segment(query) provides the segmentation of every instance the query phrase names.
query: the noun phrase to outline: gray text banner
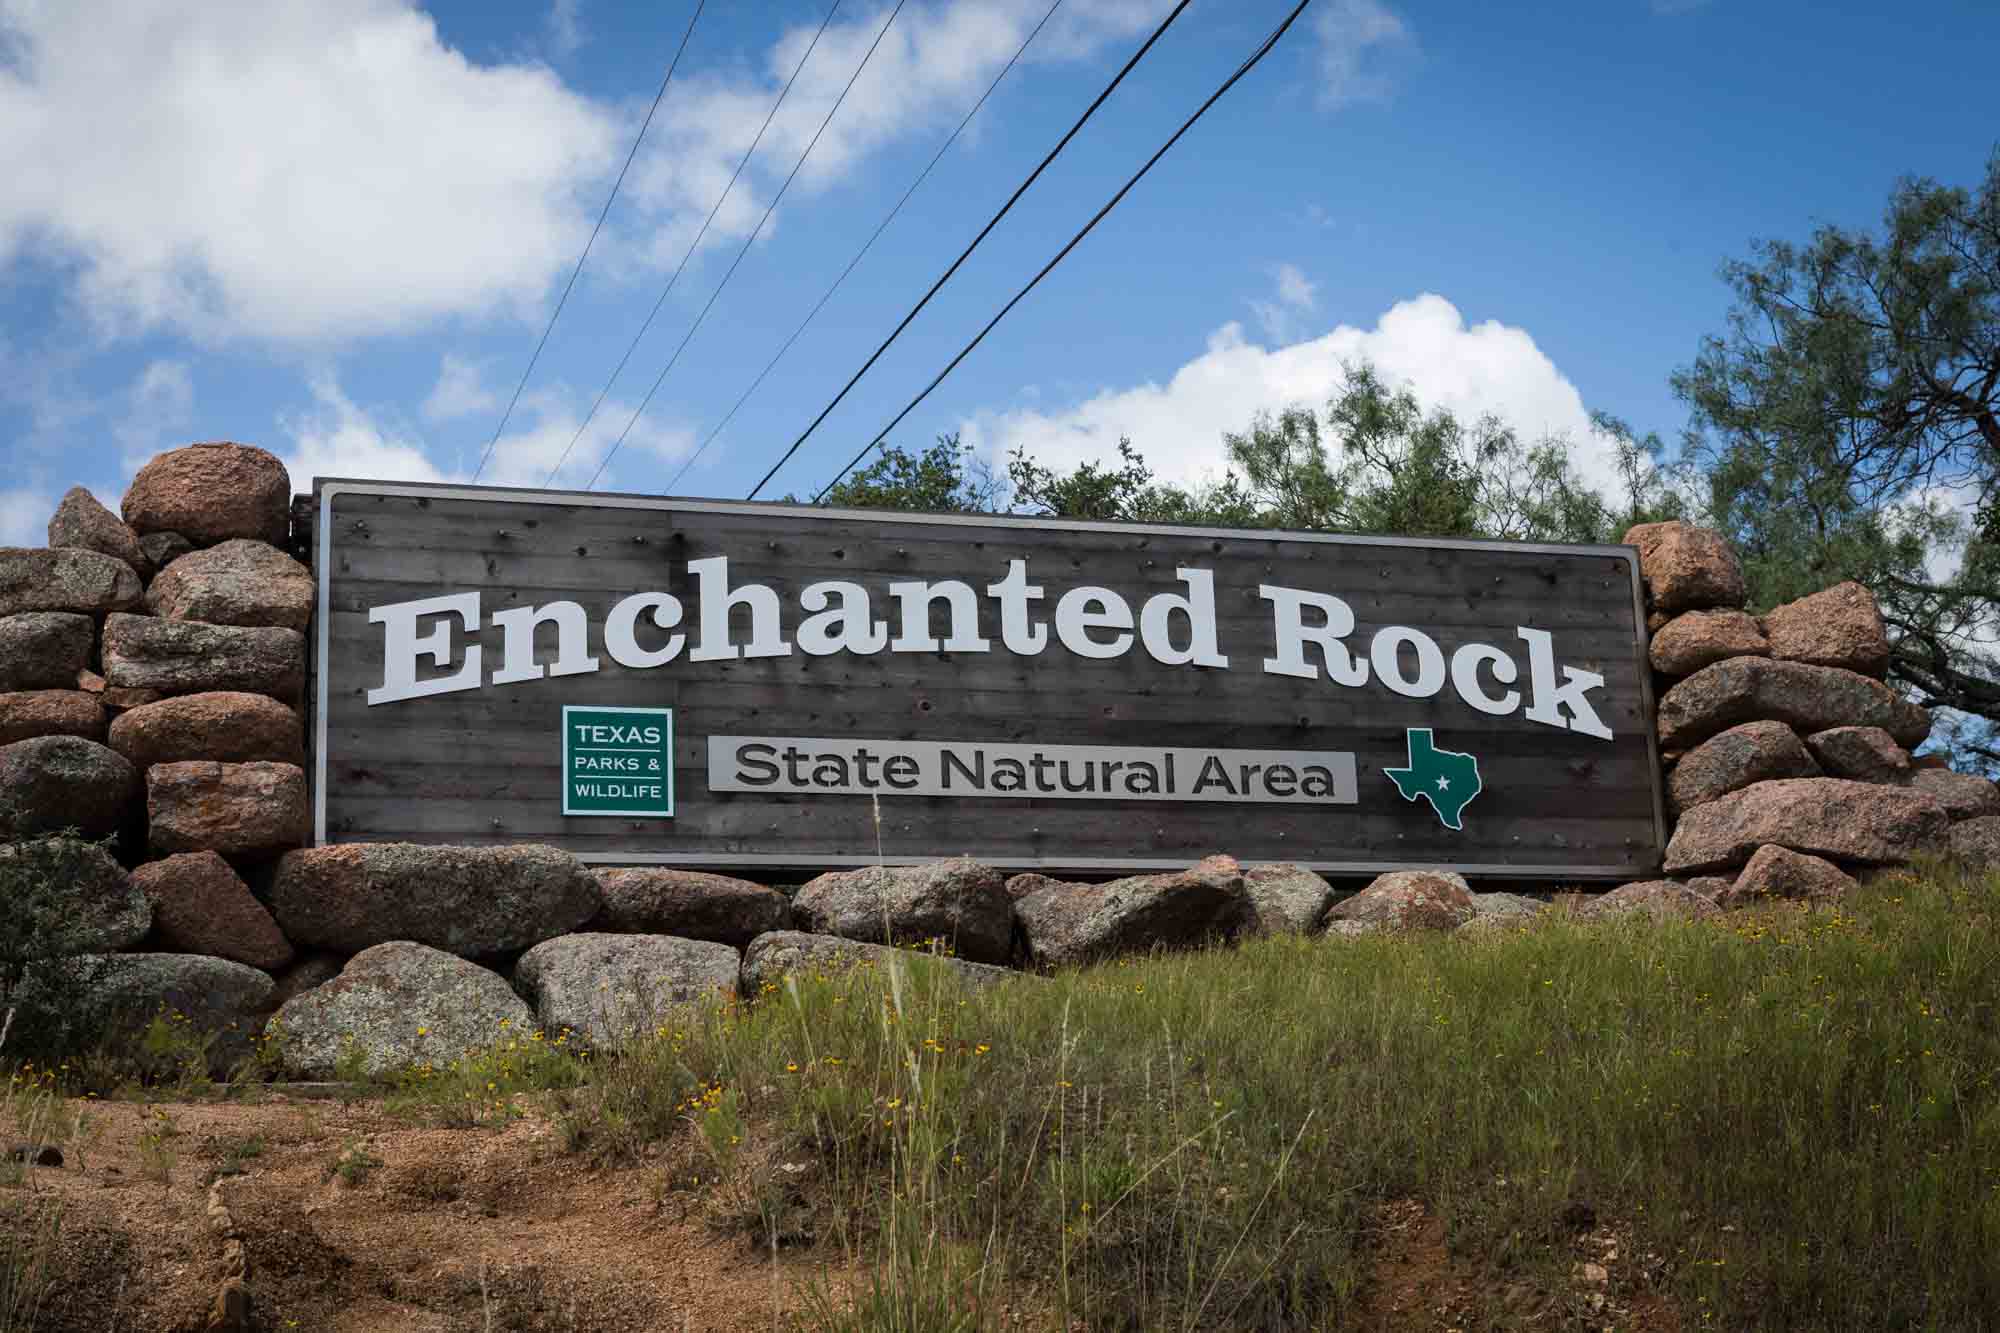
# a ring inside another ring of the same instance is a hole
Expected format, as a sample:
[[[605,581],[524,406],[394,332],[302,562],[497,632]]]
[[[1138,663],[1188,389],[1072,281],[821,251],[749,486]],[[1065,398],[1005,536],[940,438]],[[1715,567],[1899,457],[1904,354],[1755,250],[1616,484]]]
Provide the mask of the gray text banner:
[[[1356,803],[1356,764],[1352,752],[1133,746],[1088,746],[976,741],[942,742],[845,738],[717,735],[708,739],[708,785],[712,791],[834,795],[921,796],[1347,805]]]

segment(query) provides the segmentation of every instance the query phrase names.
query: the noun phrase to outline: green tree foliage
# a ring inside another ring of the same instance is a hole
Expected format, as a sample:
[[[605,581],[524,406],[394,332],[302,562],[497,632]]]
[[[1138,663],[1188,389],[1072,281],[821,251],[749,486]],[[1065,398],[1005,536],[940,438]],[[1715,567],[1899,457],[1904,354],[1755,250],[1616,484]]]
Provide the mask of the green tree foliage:
[[[2000,158],[1996,152],[1976,193],[1919,179],[1902,181],[1891,194],[1880,236],[1823,226],[1803,245],[1768,240],[1722,271],[1737,296],[1726,335],[1705,340],[1695,361],[1672,378],[1692,414],[1689,457],[1703,479],[1705,516],[1736,542],[1759,610],[1851,577],[1875,592],[1893,632],[1892,678],[1926,704],[2000,721],[2000,675],[1991,652],[2000,589],[2000,285]]]
[[[1682,506],[1667,474],[1657,467],[1658,439],[1639,440],[1616,418],[1598,417],[1597,430],[1617,441],[1625,494],[1615,503],[1585,483],[1571,463],[1571,441],[1554,435],[1527,444],[1494,416],[1463,423],[1448,409],[1425,410],[1408,388],[1391,388],[1366,362],[1347,366],[1341,388],[1322,414],[1303,407],[1255,417],[1247,430],[1220,440],[1221,479],[1184,486],[1159,479],[1129,439],[1120,439],[1118,463],[1085,462],[1065,472],[1045,465],[1018,449],[1009,457],[1004,484],[993,478],[957,434],[945,435],[920,455],[890,446],[867,468],[828,492],[830,504],[942,512],[1013,512],[1078,519],[1569,542],[1612,541],[1630,523],[1679,515]]]
[[[1572,463],[1573,442],[1557,434],[1529,443],[1491,414],[1469,423],[1442,407],[1426,412],[1409,388],[1391,389],[1366,362],[1347,365],[1340,391],[1328,405],[1324,421],[1303,407],[1257,417],[1245,433],[1225,435],[1224,444],[1262,524],[1289,529],[1480,537],[1546,542],[1609,542],[1632,523],[1679,515],[1681,503],[1652,460],[1660,452],[1658,439],[1640,441],[1615,417],[1596,417],[1597,429],[1616,441],[1626,495],[1617,504],[1584,482]]]
[[[822,503],[835,507],[880,508],[933,512],[994,513],[1000,484],[968,445],[963,445],[957,432],[939,436],[922,454],[913,455],[898,447],[887,448],[867,467],[831,486]]]
[[[1120,464],[1114,468],[1087,461],[1065,475],[1035,463],[1019,448],[1009,458],[1009,478],[1016,507],[1035,515],[1094,520],[1113,520],[1239,527],[1264,526],[1261,514],[1232,473],[1219,483],[1182,487],[1159,481],[1128,439],[1119,440]]]

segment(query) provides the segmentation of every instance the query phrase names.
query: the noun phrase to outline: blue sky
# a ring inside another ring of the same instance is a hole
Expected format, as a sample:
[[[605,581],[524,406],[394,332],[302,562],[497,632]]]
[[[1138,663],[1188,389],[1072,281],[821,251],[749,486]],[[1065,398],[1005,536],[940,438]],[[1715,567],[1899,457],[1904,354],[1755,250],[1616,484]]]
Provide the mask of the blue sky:
[[[1990,103],[2000,24],[1990,5],[1618,0],[1532,6],[1317,0],[1292,33],[896,433],[906,446],[958,428],[990,458],[1018,445],[1056,465],[1109,454],[1124,434],[1166,475],[1193,479],[1220,467],[1220,436],[1259,409],[1325,403],[1344,359],[1365,355],[1432,404],[1499,413],[1526,433],[1566,432],[1587,475],[1606,475],[1585,413],[1602,408],[1672,439],[1685,421],[1666,384],[1729,307],[1716,267],[1760,237],[1803,238],[1817,223],[1872,226],[1900,174],[1971,184],[2000,134]],[[472,477],[687,21],[694,0],[415,4],[406,0],[0,1],[0,542],[38,541],[56,496],[76,481],[115,501],[136,466],[156,450],[203,438],[256,442],[286,458],[302,491],[314,474],[439,479]],[[890,13],[880,0],[844,0],[761,147],[590,428],[582,420],[826,13],[817,0],[711,0],[602,237],[481,480],[539,486],[575,437],[555,485],[587,484]],[[673,479],[1047,9],[1049,0],[908,0],[822,140],[598,486],[658,493]],[[966,133],[816,321],[675,489],[741,497],[1168,10],[1171,0],[1066,0]],[[1275,0],[1196,0],[1064,156],[766,492],[811,494],[897,411],[1290,7]]]

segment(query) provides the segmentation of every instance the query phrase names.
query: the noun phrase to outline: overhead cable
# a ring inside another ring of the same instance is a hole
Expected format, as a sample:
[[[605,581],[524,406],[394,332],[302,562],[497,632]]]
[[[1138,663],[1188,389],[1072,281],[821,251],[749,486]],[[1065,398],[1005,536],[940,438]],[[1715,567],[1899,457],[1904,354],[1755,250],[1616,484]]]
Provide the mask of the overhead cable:
[[[870,61],[907,1],[897,0],[896,4],[781,186],[775,193],[759,221],[746,238],[725,274],[613,444],[600,461],[585,489],[591,489],[637,423],[735,273]]]
[[[665,490],[671,495],[683,477],[729,424],[847,279],[946,154],[1056,12],[1064,0],[1053,0],[1047,11],[980,96],[851,259],[758,374],[670,480]]]
[[[1027,294],[1035,288],[1096,226],[1207,111],[1272,50],[1312,0],[1300,0],[1290,13],[1233,73],[1127,181],[1084,226],[1026,285],[1021,288],[909,404],[900,412],[813,497],[816,504],[894,430],[950,374]]]
[[[842,0],[833,0],[832,5],[772,106],[756,136],[742,158],[642,324],[550,472],[544,484],[552,481],[594,418],[613,386],[653,323],[763,138],[824,33],[840,7]]]
[[[933,298],[1077,134],[1192,1],[1180,0],[1056,144],[909,312],[767,472],[746,498],[754,499],[780,468],[790,459]]]
[[[698,1],[654,99],[634,139],[630,149],[583,250],[554,309],[532,356],[484,453],[472,479],[476,483],[490,459],[518,402],[587,259],[669,86],[705,4],[705,0]]]

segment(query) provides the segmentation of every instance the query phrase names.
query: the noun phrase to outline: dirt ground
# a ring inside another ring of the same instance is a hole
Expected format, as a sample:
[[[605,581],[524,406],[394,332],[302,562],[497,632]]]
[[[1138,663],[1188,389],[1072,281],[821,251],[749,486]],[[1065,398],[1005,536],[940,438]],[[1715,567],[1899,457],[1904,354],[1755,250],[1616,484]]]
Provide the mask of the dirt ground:
[[[1369,1236],[1373,1248],[1372,1276],[1356,1326],[1359,1333],[1462,1333],[1495,1328],[1534,1330],[1601,1330],[1605,1333],[1679,1333],[1681,1325],[1672,1308],[1650,1285],[1654,1272],[1648,1256],[1636,1252],[1617,1227],[1580,1217],[1570,1245],[1572,1265],[1569,1281],[1552,1291],[1518,1280],[1498,1285],[1468,1256],[1454,1255],[1446,1243],[1444,1222],[1415,1200],[1398,1200],[1378,1207]]]
[[[496,1129],[421,1129],[373,1104],[273,1093],[254,1103],[89,1104],[90,1129],[66,1146],[63,1165],[32,1168],[0,1196],[13,1221],[59,1206],[62,1226],[46,1271],[51,1281],[34,1328],[50,1333],[205,1333],[220,1329],[280,1333],[617,1333],[798,1329],[809,1289],[845,1290],[822,1250],[753,1251],[743,1232],[716,1228],[702,1199],[668,1184],[689,1162],[603,1170],[561,1150],[553,1124],[533,1116]],[[1441,1221],[1413,1199],[1383,1204],[1370,1231],[1374,1270],[1355,1326],[1366,1333],[1498,1328],[1678,1333],[1679,1321],[1648,1285],[1646,1264],[1610,1225],[1577,1228],[1572,1280],[1555,1292],[1516,1283],[1497,1293],[1472,1259],[1450,1253]]]
[[[685,1197],[664,1190],[659,1169],[596,1170],[561,1152],[550,1123],[531,1118],[494,1130],[417,1129],[372,1105],[274,1096],[253,1104],[91,1105],[94,1132],[67,1148],[64,1166],[34,1168],[4,1201],[20,1207],[62,1206],[62,1230],[38,1329],[99,1333],[174,1333],[233,1325],[210,1322],[223,1287],[242,1268],[252,1297],[246,1329],[324,1333],[427,1333],[548,1330],[566,1333],[773,1329],[800,1306],[802,1285],[820,1278],[816,1259],[754,1254],[743,1236],[720,1234]]]

